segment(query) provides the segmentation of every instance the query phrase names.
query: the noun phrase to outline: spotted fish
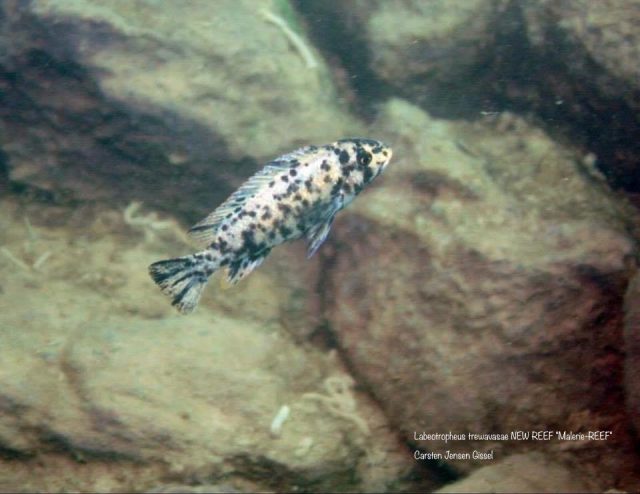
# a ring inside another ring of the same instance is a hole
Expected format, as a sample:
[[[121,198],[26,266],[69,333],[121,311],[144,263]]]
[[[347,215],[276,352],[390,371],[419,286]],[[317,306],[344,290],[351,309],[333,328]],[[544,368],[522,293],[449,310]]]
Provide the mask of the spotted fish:
[[[307,257],[311,257],[326,239],[336,214],[345,207],[371,182],[382,173],[392,157],[392,149],[379,141],[367,139],[344,139],[325,146],[307,146],[275,159],[248,180],[212,213],[190,229],[189,233],[204,250],[188,256],[156,262],[148,266],[151,277],[172,300],[172,304],[182,313],[190,313],[195,309],[209,277],[218,269],[226,268],[229,283],[236,283],[261,264],[272,248],[284,242],[305,237],[308,242]]]

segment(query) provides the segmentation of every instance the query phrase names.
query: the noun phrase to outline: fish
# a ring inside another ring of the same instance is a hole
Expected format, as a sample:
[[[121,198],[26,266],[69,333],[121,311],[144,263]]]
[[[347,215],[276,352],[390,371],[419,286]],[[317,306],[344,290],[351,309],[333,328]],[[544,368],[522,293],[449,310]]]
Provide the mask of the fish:
[[[307,258],[312,257],[327,238],[336,214],[350,204],[360,192],[384,171],[392,156],[392,148],[380,141],[363,138],[350,138],[319,146],[306,146],[272,160],[250,178],[210,214],[191,228],[188,233],[202,250],[190,255],[155,262],[149,266],[149,275],[180,313],[187,314],[193,312],[211,275],[225,267],[228,281],[233,285],[244,278],[260,265],[275,246],[304,237],[308,241]]]

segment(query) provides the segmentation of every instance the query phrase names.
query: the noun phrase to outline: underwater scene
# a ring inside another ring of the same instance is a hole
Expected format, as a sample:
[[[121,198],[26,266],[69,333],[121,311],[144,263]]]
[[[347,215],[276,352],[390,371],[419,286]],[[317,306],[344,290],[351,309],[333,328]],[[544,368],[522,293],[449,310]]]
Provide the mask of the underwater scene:
[[[363,492],[639,492],[640,481],[640,0],[1,0],[0,9],[0,492],[138,492],[142,493]]]

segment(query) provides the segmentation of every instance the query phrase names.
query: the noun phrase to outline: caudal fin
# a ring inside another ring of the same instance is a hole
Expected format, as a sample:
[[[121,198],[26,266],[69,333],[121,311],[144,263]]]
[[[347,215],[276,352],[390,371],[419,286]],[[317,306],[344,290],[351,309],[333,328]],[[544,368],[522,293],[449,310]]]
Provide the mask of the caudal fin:
[[[149,272],[153,280],[158,284],[162,291],[172,299],[172,304],[183,314],[191,313],[196,307],[200,299],[203,289],[214,269],[207,269],[206,261],[197,255],[189,256],[155,262],[149,266]]]

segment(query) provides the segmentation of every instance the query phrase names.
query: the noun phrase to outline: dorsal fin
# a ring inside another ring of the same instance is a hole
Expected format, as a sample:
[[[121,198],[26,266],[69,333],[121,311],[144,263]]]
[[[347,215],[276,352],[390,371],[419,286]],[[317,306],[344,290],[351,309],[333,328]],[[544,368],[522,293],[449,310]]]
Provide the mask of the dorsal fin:
[[[210,214],[191,228],[188,233],[196,242],[200,246],[205,247],[211,244],[215,239],[216,231],[221,221],[230,213],[238,207],[243,207],[247,200],[255,195],[255,193],[272,180],[274,176],[291,167],[292,161],[307,153],[314,148],[310,145],[296,150],[285,155],[281,156],[270,162],[238,188],[232,195]]]

